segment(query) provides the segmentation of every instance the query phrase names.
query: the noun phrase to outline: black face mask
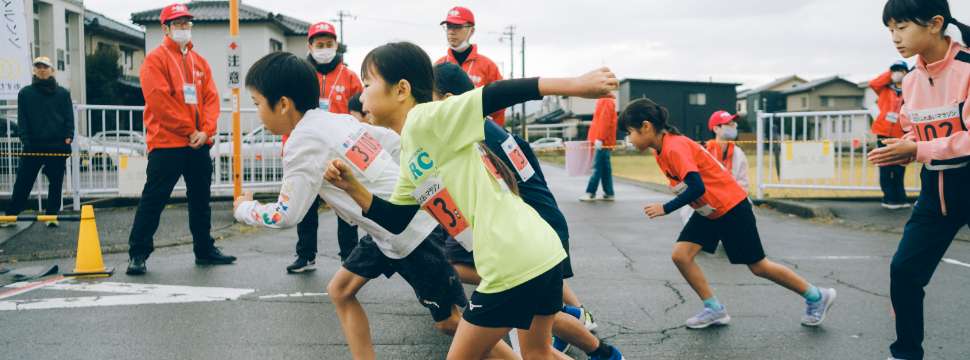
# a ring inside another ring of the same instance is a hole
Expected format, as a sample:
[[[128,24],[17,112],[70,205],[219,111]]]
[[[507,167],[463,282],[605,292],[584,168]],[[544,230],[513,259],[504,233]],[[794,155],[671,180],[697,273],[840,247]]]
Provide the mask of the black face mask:
[[[32,84],[45,93],[51,94],[57,89],[57,85],[56,78],[52,76],[45,80],[39,78],[35,75],[33,78]]]

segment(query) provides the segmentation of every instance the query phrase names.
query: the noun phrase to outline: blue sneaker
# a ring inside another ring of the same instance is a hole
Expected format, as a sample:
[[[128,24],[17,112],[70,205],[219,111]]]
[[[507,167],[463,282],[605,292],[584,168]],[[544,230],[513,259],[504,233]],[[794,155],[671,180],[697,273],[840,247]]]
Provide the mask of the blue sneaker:
[[[612,349],[612,354],[609,358],[605,358],[596,356],[590,356],[589,359],[592,360],[625,360],[625,358],[619,350],[614,346],[610,345],[611,351]]]
[[[825,319],[828,310],[832,307],[837,295],[836,290],[831,288],[821,289],[820,290],[822,297],[818,302],[810,302],[806,301],[806,311],[802,318],[802,325],[807,326],[819,326]]]
[[[719,310],[714,310],[706,307],[699,313],[686,321],[686,326],[691,329],[702,329],[714,325],[725,325],[729,323],[731,318],[726,311],[726,307],[723,307]]]
[[[567,342],[555,336],[552,337],[553,341],[553,345],[554,349],[564,354],[568,352],[571,347],[571,345]]]

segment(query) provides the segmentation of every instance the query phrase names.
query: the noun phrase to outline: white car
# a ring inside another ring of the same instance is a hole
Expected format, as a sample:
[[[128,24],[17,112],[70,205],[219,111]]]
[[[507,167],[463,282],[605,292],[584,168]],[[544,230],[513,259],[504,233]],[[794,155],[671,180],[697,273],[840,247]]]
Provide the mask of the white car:
[[[74,139],[74,143],[78,146],[80,157],[81,170],[115,170],[120,161],[120,156],[145,156],[145,145],[112,143],[104,143],[79,135]]]
[[[262,126],[241,137],[241,153],[244,181],[278,181],[282,176],[282,137],[271,133]],[[232,162],[232,143],[231,136],[219,136],[219,143],[214,145],[210,150],[210,157],[217,162],[218,170],[223,181],[227,181],[230,177]]]
[[[537,140],[530,143],[533,150],[552,150],[563,149],[564,147],[563,139],[559,138],[548,137],[546,138],[541,138]]]

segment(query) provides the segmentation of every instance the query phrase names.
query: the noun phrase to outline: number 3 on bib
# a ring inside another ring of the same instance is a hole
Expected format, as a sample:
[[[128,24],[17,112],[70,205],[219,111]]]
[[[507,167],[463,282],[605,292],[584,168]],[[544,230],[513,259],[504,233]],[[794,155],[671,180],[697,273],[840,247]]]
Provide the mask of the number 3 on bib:
[[[414,191],[413,196],[424,209],[429,212],[451,237],[455,238],[467,251],[472,251],[472,236],[469,230],[470,226],[463,214],[456,204],[448,191],[439,178],[430,177]]]

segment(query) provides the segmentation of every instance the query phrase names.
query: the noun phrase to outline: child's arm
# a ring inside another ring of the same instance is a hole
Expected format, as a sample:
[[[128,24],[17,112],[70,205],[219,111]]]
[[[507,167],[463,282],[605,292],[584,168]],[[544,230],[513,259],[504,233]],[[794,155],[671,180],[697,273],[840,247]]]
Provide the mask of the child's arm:
[[[869,82],[869,87],[876,92],[877,95],[886,90],[889,85],[892,84],[892,74],[890,71],[886,71],[878,76],[874,79]]]
[[[593,99],[610,96],[611,92],[618,87],[618,81],[615,75],[607,68],[601,68],[578,77],[570,78],[533,78],[497,81],[485,86],[482,93],[483,111],[482,118],[495,111],[530,100],[538,100],[547,95],[575,96]]]
[[[324,179],[347,193],[361,208],[363,215],[394,234],[399,234],[405,230],[420,208],[418,205],[400,205],[394,204],[375,196],[358,181],[347,164],[340,160],[332,160],[324,174]]]
[[[655,203],[647,206],[644,209],[645,214],[651,219],[669,214],[699,199],[707,191],[699,173],[695,171],[687,173],[684,179],[684,184],[686,185],[686,189],[671,200],[664,204]]]
[[[233,216],[239,221],[249,225],[262,226],[273,228],[285,228],[297,225],[306,214],[313,201],[318,195],[321,184],[325,161],[330,156],[330,152],[325,144],[305,136],[300,136],[296,138],[292,137],[288,140],[284,162],[284,172],[283,183],[277,201],[263,204],[251,199],[251,195],[238,199]]]

